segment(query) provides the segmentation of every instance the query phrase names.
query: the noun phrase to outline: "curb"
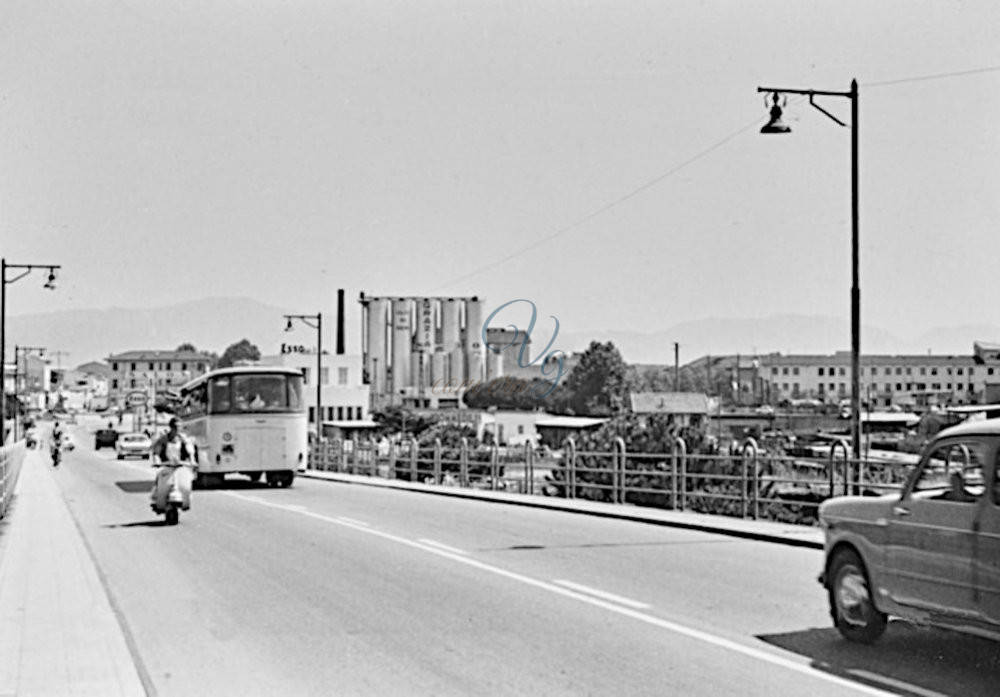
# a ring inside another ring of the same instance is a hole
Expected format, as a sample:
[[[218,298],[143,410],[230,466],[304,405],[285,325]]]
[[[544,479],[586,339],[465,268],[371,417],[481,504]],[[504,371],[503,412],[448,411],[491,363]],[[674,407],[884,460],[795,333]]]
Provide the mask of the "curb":
[[[396,480],[385,480],[362,476],[308,470],[296,473],[299,477],[345,484],[384,488],[457,498],[473,499],[490,503],[522,506],[667,527],[713,533],[737,538],[818,550],[824,549],[822,538],[814,540],[819,528],[788,525],[766,521],[751,521],[708,514],[688,513],[650,509],[648,513],[639,513],[643,508],[597,502],[574,502],[569,500],[520,494],[418,484]],[[772,525],[777,528],[772,531],[761,529]]]

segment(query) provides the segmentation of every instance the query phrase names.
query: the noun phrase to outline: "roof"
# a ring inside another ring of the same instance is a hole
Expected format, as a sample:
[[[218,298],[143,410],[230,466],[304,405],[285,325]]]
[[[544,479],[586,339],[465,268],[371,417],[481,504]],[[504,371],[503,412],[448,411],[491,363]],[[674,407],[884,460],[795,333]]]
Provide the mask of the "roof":
[[[607,422],[607,418],[584,417],[568,416],[556,416],[542,419],[536,422],[536,427],[541,427],[568,428],[579,429],[597,426]]]
[[[971,421],[967,420],[960,424],[943,430],[937,434],[936,438],[955,436],[982,435],[1000,435],[1000,418]]]
[[[1000,411],[1000,404],[984,404],[980,405],[944,406],[944,412],[959,414],[968,414],[997,411]]]
[[[914,413],[896,412],[861,412],[860,416],[863,423],[908,424],[915,424],[920,421],[920,417]]]
[[[639,392],[630,394],[632,412],[642,414],[656,413],[673,414],[688,414],[707,415],[709,411],[708,396],[702,393],[686,392]]]
[[[251,366],[237,366],[217,369],[210,371],[191,380],[180,388],[185,389],[191,386],[218,376],[252,374],[281,374],[302,376],[302,370],[298,368],[279,366],[266,366],[255,365]]]
[[[188,351],[154,350],[134,350],[108,356],[107,361],[131,361],[156,360],[161,361],[165,360],[182,361],[210,361],[210,356],[201,353]]]

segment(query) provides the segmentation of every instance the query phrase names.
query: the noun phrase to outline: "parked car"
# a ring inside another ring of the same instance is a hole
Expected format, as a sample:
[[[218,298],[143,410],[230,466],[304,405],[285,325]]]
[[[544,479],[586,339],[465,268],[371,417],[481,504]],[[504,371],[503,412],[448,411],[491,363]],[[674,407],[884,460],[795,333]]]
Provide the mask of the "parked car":
[[[103,428],[95,431],[95,450],[99,450],[103,447],[108,447],[115,448],[119,435],[118,431],[112,428]]]
[[[818,513],[825,532],[826,565],[820,579],[827,589],[832,619],[844,638],[865,643],[875,642],[886,629],[888,616],[975,634],[1000,641],[1000,427],[1000,418],[965,423],[943,430],[929,443],[900,493],[876,497],[838,497],[822,504]]]
[[[121,435],[118,439],[116,445],[117,459],[122,460],[129,457],[149,458],[152,447],[152,442],[149,437],[141,433],[130,433]]]

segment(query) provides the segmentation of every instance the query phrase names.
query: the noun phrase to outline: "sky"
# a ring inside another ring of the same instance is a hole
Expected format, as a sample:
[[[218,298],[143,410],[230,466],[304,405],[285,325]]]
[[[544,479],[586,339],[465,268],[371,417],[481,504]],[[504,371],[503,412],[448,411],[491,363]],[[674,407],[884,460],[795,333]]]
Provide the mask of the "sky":
[[[760,135],[768,111],[757,86],[843,91],[859,80],[861,321],[909,338],[933,327],[1000,322],[993,298],[1000,254],[1000,2],[627,1],[164,0],[0,0],[0,250],[8,263],[61,264],[59,289],[48,293],[41,273],[6,287],[9,315],[87,308],[152,307],[208,297],[249,297],[300,313],[333,313],[337,288],[347,289],[350,323],[357,320],[357,295],[479,295],[492,307],[520,297],[534,302],[540,317],[557,316],[563,331],[655,331],[701,317],[750,318],[790,314],[850,316],[850,132],[792,95],[784,113],[791,135]],[[817,101],[843,121],[850,121],[850,100],[828,96]]]

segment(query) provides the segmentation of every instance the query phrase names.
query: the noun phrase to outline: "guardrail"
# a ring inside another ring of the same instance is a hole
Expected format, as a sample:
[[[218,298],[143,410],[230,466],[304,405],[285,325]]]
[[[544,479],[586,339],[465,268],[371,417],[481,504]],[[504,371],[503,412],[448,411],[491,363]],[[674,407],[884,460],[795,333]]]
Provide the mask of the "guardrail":
[[[25,441],[21,441],[0,447],[0,520],[5,516],[10,505],[26,450]]]
[[[466,440],[448,447],[437,440],[430,446],[418,446],[414,441],[402,447],[343,441],[325,442],[311,451],[310,466],[314,469],[450,486],[468,487],[710,513],[737,517],[812,524],[822,500],[841,494],[876,495],[900,489],[905,480],[908,464],[873,459],[852,460],[847,442],[836,442],[825,457],[795,457],[765,452],[750,438],[721,454],[690,453],[686,441],[677,437],[669,453],[630,452],[622,438],[615,439],[609,451],[582,451],[571,437],[560,450],[537,449],[530,444],[514,448],[471,447]]]

